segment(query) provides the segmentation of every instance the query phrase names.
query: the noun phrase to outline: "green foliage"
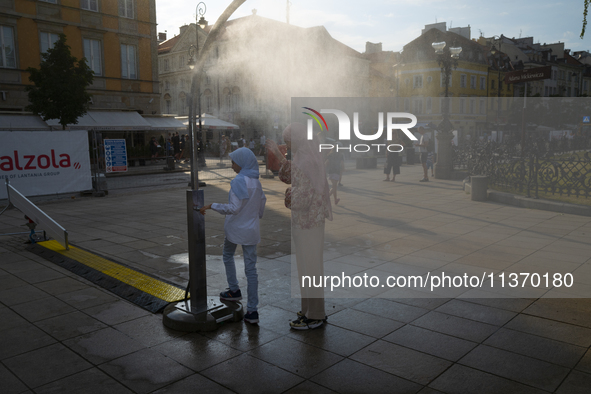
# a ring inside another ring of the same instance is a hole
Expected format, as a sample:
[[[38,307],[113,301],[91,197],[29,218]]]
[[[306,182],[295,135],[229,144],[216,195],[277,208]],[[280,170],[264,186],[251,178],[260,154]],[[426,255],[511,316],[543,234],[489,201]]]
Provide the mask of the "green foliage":
[[[584,38],[587,22],[588,9],[591,2],[591,0],[584,0],[583,22],[580,38],[582,39]]]
[[[85,58],[79,60],[71,55],[70,48],[66,43],[66,38],[65,34],[60,34],[58,41],[54,44],[53,48],[42,54],[42,59],[39,69],[30,67],[26,70],[30,73],[29,80],[34,84],[26,87],[30,104],[26,109],[41,116],[43,120],[58,119],[63,128],[68,124],[77,124],[77,118],[85,114],[89,107],[91,96],[85,89],[92,83],[94,72],[87,66]]]

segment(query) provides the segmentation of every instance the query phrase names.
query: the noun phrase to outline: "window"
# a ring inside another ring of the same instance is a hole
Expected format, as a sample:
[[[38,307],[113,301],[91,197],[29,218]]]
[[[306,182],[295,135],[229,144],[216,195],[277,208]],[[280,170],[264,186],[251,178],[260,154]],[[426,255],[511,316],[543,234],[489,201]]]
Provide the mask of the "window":
[[[476,83],[477,77],[475,76],[471,76],[470,79],[470,85],[471,89],[476,89]]]
[[[440,87],[444,87],[445,77],[443,73],[441,73],[440,76]],[[450,72],[448,83],[448,87],[452,87],[452,75]]]
[[[584,82],[583,80],[583,90],[585,91],[589,90],[587,88],[587,82],[589,82],[585,80]]]
[[[164,69],[165,71],[169,71],[169,59],[164,59]]]
[[[484,77],[480,77],[480,88],[481,90],[485,90],[486,88],[486,78]]]
[[[470,114],[474,114],[475,112],[475,105],[476,103],[474,99],[470,100]]]
[[[122,70],[121,74],[123,79],[137,79],[136,60],[136,48],[131,45],[121,44],[121,62]]]
[[[50,3],[55,4],[57,4],[57,0],[39,0],[41,1]]]
[[[404,101],[404,111],[406,112],[410,112],[410,102],[408,98],[405,98]]]
[[[165,84],[165,90],[169,90],[170,88],[170,83],[167,79],[164,84]]]
[[[211,91],[209,89],[204,92],[205,102],[205,112],[208,113],[212,113],[212,111],[213,99]]]
[[[133,9],[134,7],[133,0],[119,0],[119,16],[132,19],[134,18],[134,14]]]
[[[232,94],[231,107],[231,112],[239,112],[240,110],[241,99],[240,94]]]
[[[171,113],[171,102],[170,100],[166,100],[166,113],[169,114]]]
[[[413,88],[422,88],[423,84],[423,80],[422,75],[415,75],[413,78]]]
[[[495,80],[491,80],[491,89],[495,89]]]
[[[14,40],[13,31],[11,27],[5,26],[0,26],[0,67],[7,68],[16,68],[16,62]]]
[[[186,65],[185,59],[185,55],[181,55],[179,58],[179,69],[181,69],[185,67]]]
[[[432,112],[432,99],[431,97],[427,97],[426,100],[426,111],[428,114]]]
[[[102,75],[101,49],[100,41],[92,39],[83,39],[84,55],[91,70],[94,71],[95,75]]]
[[[486,108],[485,101],[485,100],[480,100],[479,107],[479,113],[484,116]]]
[[[421,99],[416,99],[414,100],[413,101],[413,114],[422,114],[423,112],[423,103]]]
[[[461,74],[460,79],[460,87],[465,88],[467,85],[467,76],[465,74]]]
[[[460,99],[459,102],[459,113],[461,114],[465,113],[465,99]]]
[[[81,8],[85,10],[93,11],[98,12],[98,0],[81,0]]]
[[[58,34],[46,32],[41,32],[40,35],[40,47],[41,53],[45,53],[49,49],[53,48],[53,47],[55,43],[59,38]]]
[[[238,112],[240,111],[241,101],[241,92],[239,88],[235,86],[232,90],[231,101],[231,111],[234,112]]]
[[[185,97],[181,97],[180,100],[180,109],[179,114],[184,115],[185,113],[186,103],[186,99]]]
[[[547,97],[548,97],[548,86],[545,86],[544,89],[544,96]]]

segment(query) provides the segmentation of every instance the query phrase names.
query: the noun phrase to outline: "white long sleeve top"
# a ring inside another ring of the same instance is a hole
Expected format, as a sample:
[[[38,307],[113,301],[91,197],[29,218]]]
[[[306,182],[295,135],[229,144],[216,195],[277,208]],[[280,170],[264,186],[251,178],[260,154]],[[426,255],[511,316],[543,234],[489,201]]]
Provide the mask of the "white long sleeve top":
[[[225,204],[214,203],[211,208],[215,211],[221,214],[226,215],[224,227],[226,237],[230,242],[241,245],[255,245],[260,243],[260,226],[259,221],[263,216],[266,200],[260,181],[254,178],[245,177],[249,198],[240,200],[230,188],[229,203]]]

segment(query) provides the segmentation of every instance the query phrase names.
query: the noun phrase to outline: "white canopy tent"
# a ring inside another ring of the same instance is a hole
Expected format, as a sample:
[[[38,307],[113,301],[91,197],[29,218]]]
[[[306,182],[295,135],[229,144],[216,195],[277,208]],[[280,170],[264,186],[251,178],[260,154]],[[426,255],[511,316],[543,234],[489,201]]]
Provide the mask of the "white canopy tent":
[[[202,128],[206,130],[236,130],[240,128],[239,126],[222,120],[212,115],[211,115],[205,113],[201,115],[201,120]],[[182,122],[184,126],[188,126],[188,116],[175,117]],[[199,124],[199,117],[196,120],[197,128]]]

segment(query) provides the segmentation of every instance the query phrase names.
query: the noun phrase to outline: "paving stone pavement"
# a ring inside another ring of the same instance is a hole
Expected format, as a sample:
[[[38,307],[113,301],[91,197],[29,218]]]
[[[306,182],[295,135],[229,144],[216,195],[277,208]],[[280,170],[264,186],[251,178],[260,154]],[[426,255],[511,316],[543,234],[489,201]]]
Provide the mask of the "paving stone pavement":
[[[396,293],[327,299],[328,324],[317,330],[296,333],[287,326],[300,308],[290,289],[291,262],[290,216],[283,202],[284,185],[277,180],[261,180],[269,202],[261,226],[258,264],[261,323],[257,326],[235,323],[224,324],[214,333],[183,333],[164,328],[161,314],[152,314],[27,251],[23,236],[0,236],[0,380],[2,393],[347,393],[591,393],[591,303],[588,298],[577,298],[565,287],[553,295],[568,298],[522,297],[520,288],[505,290],[513,298],[479,298],[479,292],[472,292],[473,298],[435,297],[393,298]],[[339,194],[342,202],[334,208],[334,222],[327,222],[325,261],[327,273],[346,268],[348,272],[422,273],[425,269],[434,272],[468,272],[486,269],[492,272],[520,272],[532,268],[572,273],[578,285],[591,287],[591,218],[504,206],[489,202],[474,202],[461,191],[459,182],[435,180],[418,184],[421,173],[419,166],[404,166],[395,183],[382,181],[382,170],[347,170]],[[183,182],[111,194],[104,198],[79,198],[43,203],[39,206],[69,231],[70,243],[184,286],[188,278],[185,197]],[[208,294],[215,296],[226,284],[221,256],[223,239],[223,217],[213,212],[206,215]],[[0,217],[0,233],[25,231],[23,214],[11,209]],[[211,180],[205,190],[207,202],[225,202],[229,183]]]

